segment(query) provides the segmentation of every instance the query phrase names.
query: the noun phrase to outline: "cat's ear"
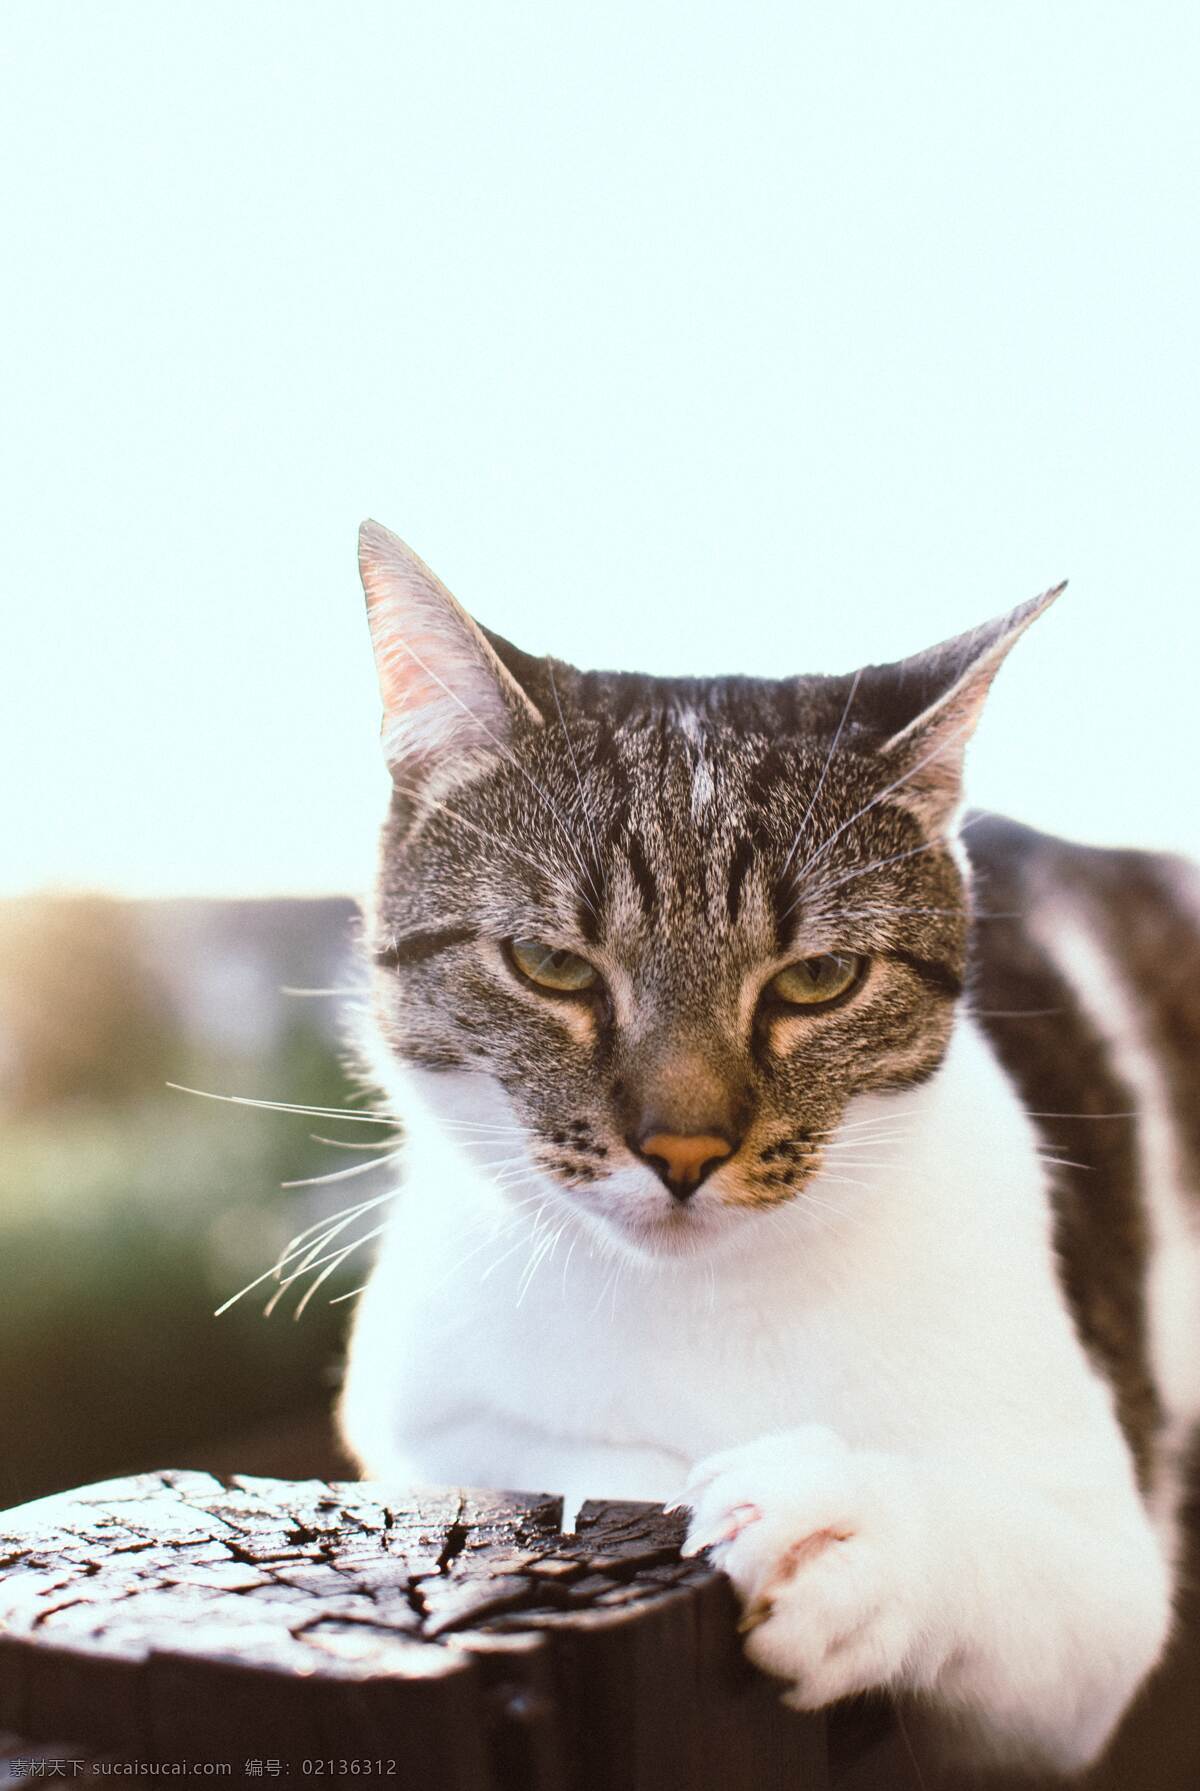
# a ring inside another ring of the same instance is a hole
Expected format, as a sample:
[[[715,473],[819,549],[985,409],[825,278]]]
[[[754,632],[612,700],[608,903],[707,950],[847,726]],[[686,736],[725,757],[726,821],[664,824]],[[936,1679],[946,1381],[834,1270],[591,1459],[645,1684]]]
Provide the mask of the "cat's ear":
[[[359,562],[384,711],[382,735],[385,757],[396,783],[412,786],[437,771],[456,776],[508,751],[516,728],[523,724],[542,725],[541,713],[497,656],[479,627],[424,563],[403,541],[370,519],[359,531]]]
[[[960,799],[964,753],[996,673],[1018,639],[1064,590],[1065,582],[984,625],[895,664],[867,668],[862,676],[869,702],[885,722],[887,736],[878,751],[894,784],[891,800],[912,809],[927,826],[944,826]]]

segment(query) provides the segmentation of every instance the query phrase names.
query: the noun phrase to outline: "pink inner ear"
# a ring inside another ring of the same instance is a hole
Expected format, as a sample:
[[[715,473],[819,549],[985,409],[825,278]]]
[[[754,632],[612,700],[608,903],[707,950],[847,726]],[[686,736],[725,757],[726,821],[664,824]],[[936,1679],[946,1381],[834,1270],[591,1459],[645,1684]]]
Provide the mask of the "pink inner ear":
[[[382,698],[386,709],[411,712],[430,703],[447,700],[447,686],[453,688],[444,671],[434,669],[439,655],[445,656],[445,647],[433,630],[409,626],[402,637],[393,627],[386,601],[371,599],[367,607],[376,646],[377,667]]]
[[[395,603],[385,599],[368,604],[385,715],[385,745],[390,763],[405,759],[427,760],[435,757],[504,748],[508,717],[498,682],[451,611],[441,627],[437,617],[421,617],[411,604],[404,615],[397,618]]]
[[[536,719],[536,713],[492,649],[479,628],[431,572],[401,541],[374,525],[364,525],[360,564],[383,704],[385,754],[391,767],[415,769],[438,760],[451,766],[455,758],[507,750],[514,710],[523,704]]]

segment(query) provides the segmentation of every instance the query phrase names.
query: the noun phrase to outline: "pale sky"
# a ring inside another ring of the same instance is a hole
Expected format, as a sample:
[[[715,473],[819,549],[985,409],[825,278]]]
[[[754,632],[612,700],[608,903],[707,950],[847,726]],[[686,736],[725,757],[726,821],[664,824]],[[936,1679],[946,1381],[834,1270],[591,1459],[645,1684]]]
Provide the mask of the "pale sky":
[[[134,894],[356,891],[367,882],[386,784],[377,756],[377,701],[353,559],[356,523],[371,513],[407,538],[478,617],[531,650],[649,670],[837,671],[930,644],[1069,576],[1071,589],[1005,667],[968,763],[972,799],[1079,837],[1200,849],[1194,778],[1200,654],[1197,419],[1200,415],[1200,10],[1189,0],[806,4],[415,0],[413,4],[8,0],[0,59],[5,324],[2,372],[3,890],[86,886]]]

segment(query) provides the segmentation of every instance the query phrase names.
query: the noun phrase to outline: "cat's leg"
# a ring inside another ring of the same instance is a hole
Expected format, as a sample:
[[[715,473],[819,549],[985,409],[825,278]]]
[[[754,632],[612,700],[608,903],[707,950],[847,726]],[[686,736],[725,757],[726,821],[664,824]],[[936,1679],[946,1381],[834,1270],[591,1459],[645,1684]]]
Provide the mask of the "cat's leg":
[[[786,1702],[809,1709],[876,1687],[932,1695],[947,1734],[981,1756],[1075,1771],[1098,1756],[1142,1680],[1160,1656],[1170,1625],[1170,1573],[1129,1477],[1114,1471],[1109,1484],[1080,1475],[1056,1485],[1054,1458],[1024,1467],[852,1450],[828,1428],[813,1425],[737,1447],[699,1465],[681,1502],[692,1507],[689,1549],[710,1548],[745,1600],[746,1650],[757,1665],[789,1682]]]
[[[477,1412],[461,1415],[420,1435],[401,1438],[376,1450],[364,1463],[371,1478],[392,1482],[461,1485],[560,1494],[564,1501],[564,1524],[569,1528],[581,1503],[587,1499],[665,1500],[679,1485],[687,1466],[684,1456],[657,1447],[610,1444],[602,1441],[566,1439],[552,1436],[503,1413]]]

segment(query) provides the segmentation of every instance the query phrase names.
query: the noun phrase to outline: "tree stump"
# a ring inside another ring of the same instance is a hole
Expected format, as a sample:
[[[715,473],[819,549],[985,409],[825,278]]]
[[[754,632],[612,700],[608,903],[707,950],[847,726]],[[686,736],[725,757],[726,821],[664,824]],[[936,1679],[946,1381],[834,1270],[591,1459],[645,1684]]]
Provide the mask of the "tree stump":
[[[883,1711],[853,1711],[835,1721],[785,1712],[773,1685],[743,1661],[730,1583],[702,1561],[680,1559],[684,1520],[655,1505],[589,1502],[571,1534],[561,1532],[561,1501],[533,1494],[260,1479],[168,1471],[101,1483],[0,1514],[0,1722],[10,1754],[39,1760],[71,1744],[77,1757],[229,1763],[232,1776],[380,1777],[407,1791],[804,1791],[917,1783]]]

